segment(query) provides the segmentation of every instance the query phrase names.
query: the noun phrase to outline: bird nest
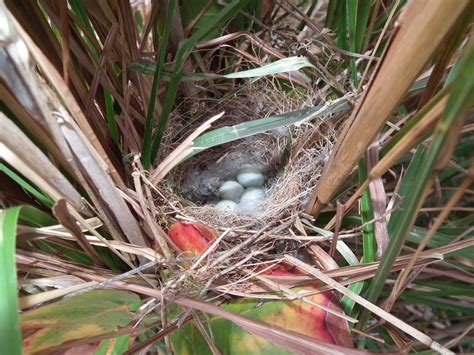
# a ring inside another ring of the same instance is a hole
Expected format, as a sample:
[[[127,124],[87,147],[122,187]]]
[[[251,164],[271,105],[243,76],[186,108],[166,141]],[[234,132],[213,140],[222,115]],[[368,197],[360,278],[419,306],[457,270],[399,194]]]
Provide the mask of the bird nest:
[[[173,208],[169,212],[181,219],[189,221],[200,221],[215,228],[241,228],[245,226],[261,227],[276,219],[283,219],[297,215],[304,210],[309,198],[317,183],[334,144],[341,115],[330,115],[286,127],[281,127],[207,150],[182,163],[169,174],[167,181],[162,187],[168,201],[172,201]],[[269,88],[267,84],[249,85],[237,95],[217,108],[203,100],[196,105],[202,112],[210,107],[208,117],[214,112],[225,111],[224,117],[217,122],[217,127],[233,125],[251,120],[298,110],[310,105],[321,104],[315,96],[289,97],[286,93]],[[257,166],[265,176],[266,199],[253,211],[242,212],[216,208],[219,186],[225,181],[234,178],[243,165]],[[191,118],[176,111],[172,119],[182,122]]]
[[[204,256],[206,263],[199,258],[180,253],[180,247],[176,248],[180,259],[184,258],[194,265],[189,270],[176,272],[173,291],[183,295],[201,295],[209,291],[237,296],[254,297],[268,291],[268,285],[249,282],[243,274],[242,269],[253,271],[269,268],[281,262],[283,254],[289,254],[304,260],[306,254],[305,245],[311,240],[322,240],[320,236],[307,237],[303,223],[311,217],[303,215],[307,203],[318,182],[336,140],[339,125],[346,112],[305,121],[297,125],[281,127],[243,139],[234,141],[202,152],[174,167],[158,185],[155,191],[156,218],[163,229],[169,232],[177,222],[190,222],[189,226],[197,226],[197,230],[212,230],[214,247],[208,249]],[[238,95],[218,107],[214,107],[204,114],[202,120],[194,120],[197,128],[208,118],[221,110],[227,113],[217,121],[213,129],[274,115],[300,110],[307,106],[322,105],[315,97],[293,98],[281,91],[272,90],[270,95],[263,86],[250,85]],[[243,164],[250,164],[260,167],[266,178],[265,185],[267,199],[251,213],[242,213],[216,208],[217,192],[222,181],[234,178]],[[191,122],[198,111],[205,112],[211,105],[207,102],[200,102],[197,111],[190,114],[175,111],[173,115],[173,131],[183,122]],[[170,144],[173,132],[167,132],[161,159],[169,158],[170,152],[176,151],[177,145]],[[182,143],[189,133],[181,137]],[[291,280],[288,286],[295,286]]]

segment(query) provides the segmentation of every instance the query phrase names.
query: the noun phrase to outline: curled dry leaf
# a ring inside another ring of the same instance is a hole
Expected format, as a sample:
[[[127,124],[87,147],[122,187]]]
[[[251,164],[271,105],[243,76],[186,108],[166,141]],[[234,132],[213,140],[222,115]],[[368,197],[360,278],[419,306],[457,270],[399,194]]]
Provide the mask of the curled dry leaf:
[[[203,224],[198,222],[192,223],[177,222],[172,225],[169,230],[169,236],[179,249],[186,253],[191,253],[195,255],[201,255],[206,252],[217,238],[218,234],[216,230]]]

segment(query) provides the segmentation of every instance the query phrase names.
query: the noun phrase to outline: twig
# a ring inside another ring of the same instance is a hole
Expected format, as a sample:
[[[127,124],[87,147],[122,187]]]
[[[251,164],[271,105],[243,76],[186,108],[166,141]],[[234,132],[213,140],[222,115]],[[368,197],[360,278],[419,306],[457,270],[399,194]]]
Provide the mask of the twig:
[[[113,287],[112,283],[125,279],[131,276],[141,272],[159,263],[164,261],[160,259],[150,262],[135,268],[129,271],[113,277],[105,280],[95,285],[81,290],[67,295],[63,298],[65,299],[77,296],[84,293],[100,288],[109,287]]]

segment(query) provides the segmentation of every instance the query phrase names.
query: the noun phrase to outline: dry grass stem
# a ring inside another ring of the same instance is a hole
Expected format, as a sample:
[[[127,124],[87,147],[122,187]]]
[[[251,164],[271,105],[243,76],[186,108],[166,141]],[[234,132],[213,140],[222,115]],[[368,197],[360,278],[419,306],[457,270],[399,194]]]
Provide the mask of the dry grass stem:
[[[444,37],[467,5],[468,1],[459,2],[454,8],[450,3],[442,1],[433,2],[424,0],[410,3],[410,6],[406,7],[399,20],[398,27],[389,47],[374,74],[370,83],[358,105],[348,121],[337,145],[323,173],[320,184],[313,194],[306,213],[317,215],[330,200],[372,141],[391,113]]]
[[[353,292],[320,271],[293,257],[286,255],[285,257],[289,262],[298,267],[299,267],[324,282],[343,294],[369,310],[386,321],[394,325],[432,349],[442,354],[454,354],[453,352],[441,345],[422,332],[402,321],[398,318],[369,302],[362,297]]]

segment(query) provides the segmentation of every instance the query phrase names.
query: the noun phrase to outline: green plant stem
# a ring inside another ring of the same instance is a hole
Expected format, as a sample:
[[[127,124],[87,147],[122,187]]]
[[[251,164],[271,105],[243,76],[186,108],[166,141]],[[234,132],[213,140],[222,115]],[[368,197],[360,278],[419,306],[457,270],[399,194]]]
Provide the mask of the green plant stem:
[[[163,68],[166,57],[169,40],[170,30],[172,26],[173,13],[175,6],[176,0],[170,0],[168,6],[165,21],[163,37],[159,55],[156,64],[156,69],[154,75],[150,96],[146,120],[142,153],[142,162],[144,169],[148,169],[152,162],[152,150],[153,152],[152,144],[153,130],[155,106],[159,84],[163,75]]]

